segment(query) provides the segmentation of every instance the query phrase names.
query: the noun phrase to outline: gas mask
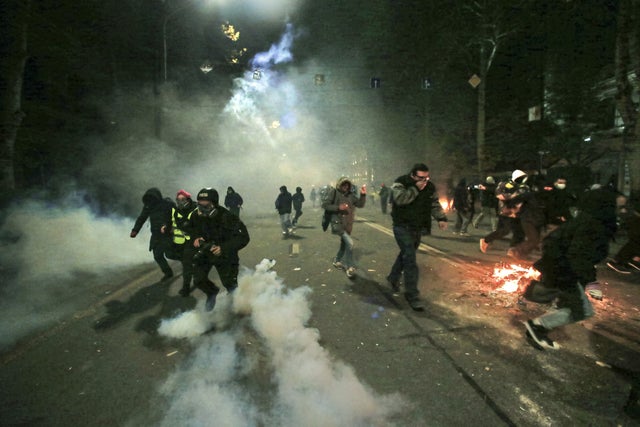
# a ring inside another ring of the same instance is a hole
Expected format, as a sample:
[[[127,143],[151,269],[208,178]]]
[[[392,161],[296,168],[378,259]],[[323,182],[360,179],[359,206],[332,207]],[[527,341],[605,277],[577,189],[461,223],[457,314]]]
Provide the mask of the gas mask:
[[[187,208],[189,204],[189,200],[187,199],[176,199],[176,205],[179,209],[183,209]]]
[[[212,205],[208,206],[198,205],[198,211],[199,215],[204,216],[211,217],[215,211],[215,207]]]

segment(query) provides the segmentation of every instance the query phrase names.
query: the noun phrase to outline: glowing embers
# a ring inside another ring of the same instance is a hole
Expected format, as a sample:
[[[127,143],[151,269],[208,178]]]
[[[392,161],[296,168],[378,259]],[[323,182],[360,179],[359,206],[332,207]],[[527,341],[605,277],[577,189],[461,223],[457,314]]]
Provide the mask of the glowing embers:
[[[234,26],[227,21],[223,24],[221,25],[221,29],[224,35],[228,38],[234,42],[238,40],[240,36],[240,32],[235,30]]]
[[[247,48],[242,48],[238,49],[235,49],[231,50],[229,57],[227,58],[227,62],[231,64],[238,64],[240,60],[241,57],[247,52]]]
[[[500,287],[496,290],[512,293],[525,288],[532,279],[539,279],[540,275],[539,271],[532,267],[526,267],[516,264],[500,264],[495,267],[491,277]]]

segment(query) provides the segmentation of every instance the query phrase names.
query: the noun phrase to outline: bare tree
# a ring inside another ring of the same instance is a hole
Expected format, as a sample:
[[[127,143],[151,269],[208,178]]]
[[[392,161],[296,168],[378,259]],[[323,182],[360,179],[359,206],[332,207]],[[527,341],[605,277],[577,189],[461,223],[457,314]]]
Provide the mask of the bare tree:
[[[462,9],[471,19],[473,32],[470,37],[468,44],[477,59],[477,103],[476,147],[477,153],[478,171],[481,175],[487,173],[492,166],[489,161],[486,152],[486,101],[487,79],[495,57],[504,40],[516,31],[516,25],[510,12],[517,10],[517,5],[511,5],[505,6],[489,0],[478,0],[463,3]]]
[[[617,88],[616,103],[624,124],[623,139],[623,152],[628,158],[622,158],[620,170],[624,171],[625,159],[629,166],[631,196],[636,198],[640,197],[640,109],[637,102],[633,101],[632,92],[639,89],[640,67],[640,0],[621,0],[619,5],[616,47],[616,60],[615,73]],[[621,180],[624,174],[619,173]]]
[[[0,189],[11,192],[15,190],[14,156],[16,136],[24,115],[21,109],[21,98],[23,75],[27,57],[27,33],[30,4],[29,0],[13,0],[4,2],[0,7],[2,19],[3,45],[0,87],[0,98],[1,102],[0,115]]]

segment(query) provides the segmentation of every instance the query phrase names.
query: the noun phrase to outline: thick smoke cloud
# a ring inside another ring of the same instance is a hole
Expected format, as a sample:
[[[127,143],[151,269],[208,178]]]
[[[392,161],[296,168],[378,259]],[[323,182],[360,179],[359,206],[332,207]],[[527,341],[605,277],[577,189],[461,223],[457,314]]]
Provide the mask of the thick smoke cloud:
[[[114,204],[125,204],[130,212],[138,210],[141,196],[148,187],[159,187],[164,196],[173,198],[178,190],[183,188],[194,194],[201,188],[211,186],[218,190],[222,199],[228,187],[233,187],[245,199],[244,210],[248,213],[274,213],[273,203],[282,184],[292,188],[300,185],[307,194],[311,187],[326,184],[344,173],[330,148],[327,126],[317,117],[313,98],[303,93],[312,83],[312,77],[302,73],[293,65],[292,46],[296,39],[296,30],[288,24],[280,39],[264,52],[257,53],[251,62],[253,66],[223,90],[217,85],[215,91],[185,94],[169,83],[163,85],[161,99],[152,101],[162,105],[162,141],[149,137],[148,127],[153,121],[149,109],[136,100],[141,96],[153,99],[151,92],[146,90],[126,95],[122,94],[111,105],[128,107],[122,111],[114,110],[117,139],[95,148],[95,156],[83,171],[84,182],[110,189],[120,197]],[[139,132],[144,125],[145,133]]]
[[[134,241],[127,236],[132,223],[122,218],[98,217],[86,206],[78,206],[77,200],[68,200],[66,205],[54,206],[40,201],[30,201],[15,206],[6,212],[0,231],[0,265],[3,271],[0,289],[0,329],[4,332],[0,336],[0,349],[4,349],[29,333],[82,307],[80,302],[74,300],[74,296],[82,291],[86,283],[74,284],[76,276],[89,273],[97,275],[150,261],[148,250],[148,230],[144,229],[140,236]]]
[[[162,388],[170,404],[163,425],[202,425],[215,419],[216,425],[227,426],[277,425],[282,426],[345,426],[392,425],[390,419],[399,412],[407,410],[406,404],[399,395],[379,396],[359,380],[350,366],[334,359],[319,343],[320,336],[318,330],[307,327],[311,312],[307,298],[310,290],[307,286],[289,290],[271,268],[275,262],[264,259],[254,270],[245,269],[240,275],[238,288],[232,300],[227,296],[216,307],[208,320],[201,308],[163,322],[159,330],[161,334],[174,338],[193,337],[196,330],[207,330],[215,325],[216,333],[192,338],[196,349],[179,370],[170,377]]]

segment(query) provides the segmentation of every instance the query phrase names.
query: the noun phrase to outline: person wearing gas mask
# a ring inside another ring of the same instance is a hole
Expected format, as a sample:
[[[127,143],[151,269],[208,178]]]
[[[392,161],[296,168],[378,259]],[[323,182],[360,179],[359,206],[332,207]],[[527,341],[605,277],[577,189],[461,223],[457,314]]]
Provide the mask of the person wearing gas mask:
[[[191,216],[187,230],[190,234],[193,246],[196,250],[193,260],[195,286],[204,292],[207,296],[205,307],[206,311],[213,310],[219,289],[208,277],[212,267],[215,267],[223,285],[230,294],[237,288],[237,277],[239,269],[239,259],[238,252],[248,244],[250,240],[249,234],[245,225],[238,217],[219,205],[219,196],[217,190],[210,188],[202,188],[197,195],[197,209]]]
[[[169,198],[163,198],[159,189],[154,187],[147,190],[142,197],[143,207],[135,222],[134,226],[130,233],[130,238],[135,238],[145,222],[149,218],[151,235],[149,246],[149,251],[152,251],[154,259],[164,274],[163,280],[169,279],[173,276],[173,272],[168,263],[166,256],[171,253],[171,235],[168,231],[171,223],[171,213],[174,206],[173,201]]]
[[[172,208],[172,214],[171,233],[173,236],[173,247],[176,258],[181,261],[183,269],[183,285],[179,294],[185,297],[189,296],[191,289],[191,283],[193,275],[193,269],[192,260],[195,253],[195,249],[191,243],[191,237],[185,229],[188,225],[188,222],[196,209],[196,204],[192,199],[190,193],[182,189],[177,192],[175,203],[176,201],[176,206]]]

